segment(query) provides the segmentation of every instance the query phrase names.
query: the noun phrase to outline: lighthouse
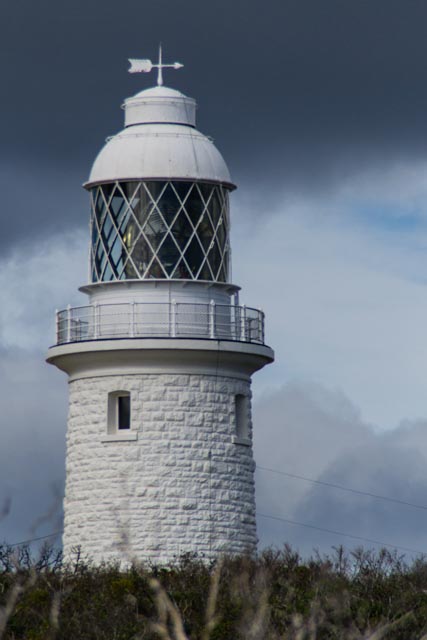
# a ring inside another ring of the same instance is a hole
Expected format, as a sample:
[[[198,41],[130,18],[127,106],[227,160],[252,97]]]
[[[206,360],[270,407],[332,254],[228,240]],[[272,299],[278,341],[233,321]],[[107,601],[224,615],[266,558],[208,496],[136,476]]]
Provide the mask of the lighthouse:
[[[79,289],[88,297],[86,305],[56,312],[56,342],[48,351],[47,361],[67,373],[69,381],[69,411],[67,432],[63,546],[66,559],[77,547],[95,562],[140,560],[164,563],[188,552],[211,561],[223,553],[254,552],[257,543],[251,409],[251,375],[274,360],[273,351],[265,344],[263,312],[239,302],[239,287],[231,282],[229,193],[235,188],[224,160],[211,140],[195,128],[196,101],[163,84],[163,67],[180,68],[181,64],[163,65],[160,52],[158,65],[146,60],[131,60],[130,72],[147,72],[157,67],[157,86],[142,91],[124,101],[124,129],[108,139],[96,158],[85,186],[90,195],[90,231],[89,282]]]

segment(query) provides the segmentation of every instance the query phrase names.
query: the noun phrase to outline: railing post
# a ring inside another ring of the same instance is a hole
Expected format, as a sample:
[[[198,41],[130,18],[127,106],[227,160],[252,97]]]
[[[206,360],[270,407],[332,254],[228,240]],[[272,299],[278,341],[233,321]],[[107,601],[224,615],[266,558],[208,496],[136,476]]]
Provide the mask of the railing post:
[[[215,339],[215,301],[211,299],[209,309],[209,335],[210,339]]]
[[[176,337],[176,302],[174,298],[171,303],[170,312],[170,329],[171,337],[174,338]]]
[[[135,302],[133,301],[129,304],[131,305],[130,314],[130,328],[129,326],[130,336],[132,339],[135,335]]]
[[[59,312],[57,308],[55,311],[55,315],[56,321],[55,319],[56,327],[56,344],[59,344],[60,342],[60,338],[59,319]]]
[[[67,306],[67,341],[68,343],[71,342],[71,308],[70,304],[68,305]]]
[[[98,317],[98,304],[96,303],[95,302],[93,306],[94,314],[94,339],[97,339],[98,337],[99,328],[98,325],[99,318]]]
[[[264,343],[264,314],[261,308],[258,311],[258,326],[259,340],[263,345]]]
[[[241,306],[241,339],[242,341],[246,341],[246,314],[247,316],[246,309],[246,305]]]

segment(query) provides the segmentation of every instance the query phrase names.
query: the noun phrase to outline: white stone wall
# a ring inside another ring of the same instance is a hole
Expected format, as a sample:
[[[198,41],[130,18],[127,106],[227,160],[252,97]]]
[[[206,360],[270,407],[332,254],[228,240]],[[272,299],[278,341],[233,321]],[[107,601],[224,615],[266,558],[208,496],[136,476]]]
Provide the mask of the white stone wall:
[[[249,439],[246,445],[235,441],[235,394],[250,395],[250,383],[240,379],[211,375],[135,374],[92,377],[70,381],[70,403],[67,442],[67,469],[65,502],[64,554],[68,558],[73,547],[78,546],[96,562],[121,559],[127,561],[133,558],[164,563],[186,552],[196,552],[209,559],[223,552],[236,553],[256,549],[254,466],[251,442],[252,428],[249,414]],[[107,440],[108,393],[117,390],[130,391],[132,407],[132,433],[136,432],[137,440]]]

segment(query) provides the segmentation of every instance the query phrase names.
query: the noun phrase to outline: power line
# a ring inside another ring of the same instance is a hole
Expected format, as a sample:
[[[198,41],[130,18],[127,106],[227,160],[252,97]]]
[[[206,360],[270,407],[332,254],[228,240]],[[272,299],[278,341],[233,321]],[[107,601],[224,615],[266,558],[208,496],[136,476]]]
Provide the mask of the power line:
[[[319,531],[354,539],[379,545],[409,552],[421,555],[425,555],[426,552],[392,544],[360,536],[320,527],[284,518],[261,513],[257,513],[258,516],[265,518],[287,523],[312,529]]]
[[[427,506],[413,503],[369,492],[367,492],[325,481],[316,480],[312,478],[257,465],[257,469],[268,472],[280,475],[347,492],[372,498],[386,501],[406,506],[423,510],[427,510]],[[364,537],[325,528],[280,517],[267,514],[257,513],[258,516],[278,521],[319,531],[380,545],[418,554],[424,554],[425,552]],[[62,530],[47,535],[14,543],[8,546],[14,547],[54,537],[64,532]]]
[[[381,495],[363,491],[324,481],[317,480],[303,476],[261,466],[257,465],[256,468],[261,470],[309,482],[319,485],[337,489],[359,495],[365,496],[398,504],[427,511],[427,506],[413,503]]]
[[[42,536],[35,538],[14,543],[7,546],[14,547],[19,546],[46,539],[56,536],[63,533],[63,532],[64,531],[60,530],[44,536]]]
[[[369,538],[325,528],[314,525],[293,520],[273,515],[260,513],[258,511],[257,516],[265,518],[311,529],[358,540],[396,549],[418,554],[425,555],[425,552],[402,546],[384,542]],[[47,535],[11,544],[8,546],[13,547],[18,546],[50,538],[62,534],[64,530],[60,530]]]

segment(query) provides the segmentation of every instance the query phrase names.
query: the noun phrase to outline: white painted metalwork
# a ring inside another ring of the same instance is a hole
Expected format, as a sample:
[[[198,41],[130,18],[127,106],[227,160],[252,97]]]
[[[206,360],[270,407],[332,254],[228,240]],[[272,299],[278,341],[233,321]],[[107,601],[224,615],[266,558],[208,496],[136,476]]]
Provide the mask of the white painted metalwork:
[[[81,306],[58,311],[56,319],[57,333],[56,339],[58,345],[73,342],[109,339],[151,337],[189,338],[240,341],[264,345],[264,313],[256,309],[231,305],[218,305],[212,301],[206,304],[180,303],[173,301],[169,303],[124,303]]]
[[[215,317],[216,315],[215,302],[213,299],[210,303],[209,314],[209,337],[212,339],[216,338],[215,337],[216,332],[215,329]]]
[[[125,128],[114,136],[110,136],[95,160],[86,187],[109,181],[149,178],[160,179],[185,179],[218,182],[234,188],[226,163],[212,141],[196,129],[196,104],[195,100],[174,89],[162,86],[155,86],[139,92],[124,101],[125,121]],[[148,69],[152,63],[146,60],[140,61],[133,61],[135,68]]]
[[[181,63],[177,62],[169,64],[162,63],[162,48],[159,44],[159,59],[157,64],[153,64],[150,59],[128,59],[131,65],[127,72],[132,73],[137,73],[141,72],[146,73],[150,72],[154,68],[158,69],[157,85],[162,87],[163,83],[163,79],[162,70],[165,68],[181,69],[184,65]]]
[[[155,178],[162,179],[188,179],[220,182],[234,188],[227,166],[222,156],[211,141],[193,127],[174,123],[169,118],[169,122],[155,123],[149,120],[147,124],[135,124],[124,129],[108,141],[95,160],[86,187],[103,182],[127,179]],[[165,118],[171,117],[167,113]]]
[[[156,86],[144,90],[131,97],[126,99],[123,106],[125,113],[125,127],[151,123],[160,124],[165,124],[169,123],[184,125],[195,128],[196,124],[196,101],[177,90],[161,86]]]

